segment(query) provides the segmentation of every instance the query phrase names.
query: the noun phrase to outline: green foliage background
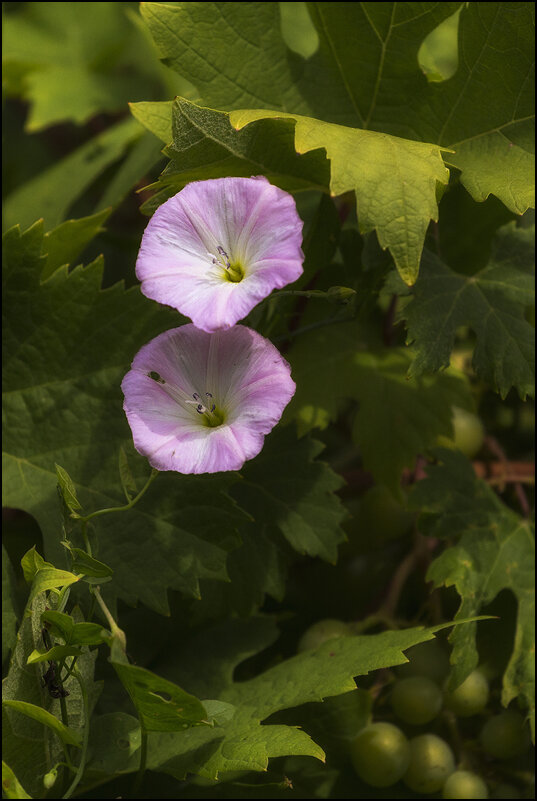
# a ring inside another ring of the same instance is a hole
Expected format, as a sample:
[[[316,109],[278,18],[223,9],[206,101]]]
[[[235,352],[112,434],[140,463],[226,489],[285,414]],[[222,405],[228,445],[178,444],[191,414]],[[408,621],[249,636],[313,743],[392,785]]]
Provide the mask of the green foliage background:
[[[534,725],[533,483],[512,470],[533,461],[534,333],[533,39],[535,6],[530,3],[28,3],[4,3],[3,498],[6,534],[3,552],[4,792],[7,798],[48,797],[71,782],[66,770],[47,797],[42,777],[63,759],[62,741],[85,752],[76,793],[88,798],[127,793],[148,733],[146,797],[371,797],[372,790],[357,779],[343,747],[385,702],[394,673],[416,647],[457,621],[449,637],[452,689],[483,663],[496,686],[492,710],[518,706]],[[195,477],[162,473],[133,509],[95,518],[88,529],[94,557],[88,558],[76,515],[122,505],[144,487],[150,467],[133,449],[119,385],[138,349],[155,335],[186,320],[140,295],[133,267],[147,215],[192,180],[261,174],[293,195],[305,224],[304,274],[292,288],[311,295],[271,297],[244,321],[274,341],[290,363],[298,392],[258,456],[238,472]],[[86,690],[70,675],[67,711],[42,688],[42,617],[52,589],[71,585],[69,619],[56,618],[56,647],[72,649]],[[479,414],[487,431],[485,444],[472,461],[457,451],[435,449],[439,437],[453,437],[454,407]],[[352,634],[296,656],[298,637],[312,622],[329,616],[350,621]],[[87,588],[97,584],[127,638],[127,657],[109,620],[89,606]],[[347,305],[325,301],[329,287],[346,286],[355,293]],[[498,621],[460,622],[484,614],[497,615]],[[502,776],[487,766],[492,789]],[[94,613],[99,628],[80,627]],[[397,784],[397,797],[416,797]]]

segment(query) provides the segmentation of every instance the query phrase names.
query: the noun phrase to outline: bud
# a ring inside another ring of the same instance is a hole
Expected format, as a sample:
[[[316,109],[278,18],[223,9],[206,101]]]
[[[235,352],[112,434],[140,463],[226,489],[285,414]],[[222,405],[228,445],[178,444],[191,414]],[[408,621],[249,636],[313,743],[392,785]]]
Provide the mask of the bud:
[[[342,304],[346,304],[356,295],[356,291],[352,288],[341,286],[332,286],[327,290],[326,294],[329,301]]]
[[[56,782],[57,776],[57,767],[54,767],[52,770],[43,776],[43,783],[44,787],[48,790],[52,788]]]

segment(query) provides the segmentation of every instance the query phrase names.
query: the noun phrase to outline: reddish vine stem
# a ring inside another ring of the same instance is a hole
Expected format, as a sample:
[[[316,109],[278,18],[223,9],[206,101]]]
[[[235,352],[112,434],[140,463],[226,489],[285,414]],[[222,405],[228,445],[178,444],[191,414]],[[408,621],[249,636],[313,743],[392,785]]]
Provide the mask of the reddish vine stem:
[[[509,484],[515,483],[533,485],[535,481],[535,467],[533,463],[520,461],[492,462],[474,461],[473,466],[477,476],[483,479],[492,486],[496,486],[502,483]],[[372,487],[375,483],[371,473],[361,468],[356,468],[351,470],[343,471],[342,475],[346,482],[348,489],[364,491]],[[413,469],[404,469],[400,483],[404,486],[412,485],[426,477],[425,468],[427,462],[424,457],[419,456]]]
[[[491,435],[485,436],[485,442],[490,452],[498,458],[500,464],[503,468],[503,472],[499,474],[495,481],[488,479],[489,483],[498,486],[499,492],[503,492],[505,488],[509,462],[503,449],[497,440]],[[520,478],[513,482],[515,493],[524,517],[529,517],[531,510],[527,497]]]

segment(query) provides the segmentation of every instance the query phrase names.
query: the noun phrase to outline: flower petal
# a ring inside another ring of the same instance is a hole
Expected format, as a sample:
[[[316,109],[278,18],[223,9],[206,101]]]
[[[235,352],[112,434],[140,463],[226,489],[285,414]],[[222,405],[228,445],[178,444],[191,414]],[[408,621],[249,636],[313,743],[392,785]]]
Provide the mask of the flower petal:
[[[175,308],[192,319],[197,327],[209,332],[231,327],[272,291],[296,280],[302,273],[303,254],[301,249],[302,225],[292,196],[269,183],[264,177],[248,178],[228,177],[191,183],[157,209],[144,232],[136,266],[136,274],[142,283],[141,290],[148,297]],[[244,275],[241,281],[233,282],[222,263],[213,264],[221,248],[233,264],[239,264]]]
[[[183,473],[201,473],[240,469],[246,460],[258,454],[263,445],[264,437],[278,422],[285,407],[295,392],[295,384],[290,375],[290,367],[270,341],[243,325],[210,334],[189,324],[160,334],[139,351],[122,383],[125,399],[124,406],[136,449],[158,470],[173,470]],[[213,403],[224,422],[211,417],[210,409]],[[206,411],[199,413],[195,398],[210,401],[198,404]]]

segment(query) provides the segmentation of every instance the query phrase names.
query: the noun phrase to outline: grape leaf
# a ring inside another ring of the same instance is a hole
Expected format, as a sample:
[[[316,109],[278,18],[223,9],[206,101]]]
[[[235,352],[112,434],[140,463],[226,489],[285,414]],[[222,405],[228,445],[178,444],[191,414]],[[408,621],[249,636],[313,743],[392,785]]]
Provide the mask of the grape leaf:
[[[323,149],[330,164],[330,194],[336,196],[353,190],[356,196],[358,220],[361,234],[376,230],[381,247],[390,251],[400,275],[406,283],[411,284],[416,280],[426,232],[431,220],[438,220],[436,193],[437,184],[447,184],[450,174],[443,164],[441,149],[435,145],[392,136],[383,133],[337,125],[298,115],[279,112],[250,110],[231,112],[229,119],[234,128],[239,131],[253,122],[269,118],[285,118],[295,120],[295,149],[300,154]]]
[[[218,697],[233,684],[233,677],[236,667],[243,661],[265,649],[275,641],[279,634],[274,618],[260,614],[245,618],[229,617],[221,621],[203,627],[187,636],[182,650],[184,658],[178,660],[175,654],[171,654],[158,664],[159,673],[184,686],[191,692],[201,698]]]
[[[505,506],[490,487],[476,476],[470,463],[458,452],[442,449],[439,453],[441,464],[429,468],[427,478],[417,484],[410,497],[410,504],[421,511],[418,524],[422,532],[435,537],[448,538],[459,537],[457,544],[446,549],[431,565],[427,577],[437,585],[455,586],[462,599],[455,620],[477,615],[484,605],[492,601],[502,589],[511,589],[518,601],[517,624],[513,651],[503,678],[502,703],[506,706],[516,697],[521,696],[529,708],[533,728],[535,711],[534,683],[535,669],[533,655],[535,648],[534,534],[532,525]],[[478,654],[475,641],[476,623],[455,627],[450,636],[453,646],[451,688],[457,687],[478,664]]]
[[[123,413],[120,383],[137,348],[161,330],[182,321],[180,316],[145,300],[136,287],[125,292],[120,284],[101,291],[102,268],[99,262],[69,272],[61,267],[45,282],[38,281],[42,270],[42,226],[37,223],[23,235],[16,228],[5,235],[4,291],[9,314],[4,315],[4,409],[6,418],[4,492],[7,505],[31,511],[43,529],[47,555],[65,564],[66,554],[59,547],[61,516],[57,500],[54,464],[60,464],[72,478],[76,494],[85,511],[123,505],[122,490],[117,465],[118,448],[131,442],[131,434]],[[226,491],[241,478],[231,473],[209,476],[183,476],[161,473],[149,491],[118,523],[115,514],[95,518],[96,557],[114,570],[114,581],[104,589],[134,604],[139,598],[154,609],[167,613],[167,586],[199,598],[199,579],[227,579],[226,554],[241,543],[237,532],[241,524],[252,520],[248,509],[242,512]],[[304,542],[299,548],[330,552],[334,559],[341,508],[331,493],[338,481],[323,465],[309,462],[313,455],[306,444],[298,448],[301,459],[289,462],[300,476],[306,500],[287,498],[286,521],[280,509],[269,514],[292,537],[290,519],[309,521],[309,536],[325,541],[323,545]],[[138,487],[146,483],[148,468],[146,460],[136,456],[131,464]],[[270,513],[265,505],[251,499],[256,514]],[[269,444],[266,458],[274,465],[273,450]],[[316,522],[306,504],[315,502]],[[252,480],[251,493],[261,493]],[[294,446],[284,438],[288,453]]]
[[[145,300],[136,287],[125,292],[120,284],[101,291],[102,267],[99,262],[70,272],[61,268],[42,284],[39,279],[42,268],[42,225],[36,224],[23,235],[16,228],[5,235],[4,294],[7,312],[4,316],[4,412],[6,419],[4,442],[4,504],[31,512],[42,527],[47,555],[56,563],[66,564],[66,554],[60,546],[61,514],[56,491],[55,463],[61,464],[73,479],[78,498],[86,511],[124,504],[117,466],[118,448],[131,442],[131,435],[122,410],[121,381],[136,350],[156,333],[182,321],[179,316]],[[114,569],[114,590],[130,603],[142,598],[148,606],[167,612],[166,586],[197,596],[199,577],[226,578],[226,552],[237,543],[236,526],[246,517],[224,493],[237,477],[233,475],[190,477],[163,473],[142,501],[122,518],[120,527],[114,515],[103,516],[95,522],[96,556]],[[135,466],[142,487],[149,471],[146,461],[138,457]]]
[[[306,733],[289,726],[262,722],[275,712],[343,693],[355,689],[354,676],[363,675],[378,668],[406,662],[402,651],[432,637],[432,630],[409,629],[370,636],[345,637],[329,641],[316,650],[290,658],[250,680],[232,684],[220,694],[220,699],[232,704],[237,708],[232,719],[216,729],[224,738],[216,742],[210,732],[190,730],[179,737],[150,737],[149,764],[182,779],[188,770],[215,780],[220,772],[231,770],[266,770],[269,758],[285,755],[309,755],[324,760],[323,752]],[[212,744],[212,753],[201,761],[200,754],[201,746]]]
[[[412,344],[416,354],[409,371],[409,376],[418,376],[426,371],[437,370],[448,365],[458,326],[468,325],[474,330],[477,340],[473,356],[473,365],[477,373],[490,383],[504,399],[512,386],[516,387],[522,399],[534,394],[534,330],[524,317],[526,307],[535,303],[535,294],[533,264],[534,258],[534,229],[517,228],[514,222],[501,228],[495,241],[491,260],[487,266],[470,276],[456,273],[429,251],[424,251],[423,268],[417,283],[410,291],[411,301],[404,306],[400,314],[405,320],[408,331],[407,341]],[[390,288],[408,293],[394,275],[390,280]]]
[[[396,72],[395,65],[404,70],[392,92],[402,96],[410,75],[420,77],[416,58],[412,64],[405,64],[405,57],[417,50],[426,34],[458,8],[457,3],[415,8],[408,4],[394,3],[363,9],[358,4],[330,3],[308,3],[319,38],[319,48],[311,58],[305,59],[289,50],[281,36],[279,5],[256,2],[247,9],[236,4],[192,2],[187,5],[145,4],[141,12],[165,64],[184,76],[196,86],[203,103],[216,108],[232,109],[249,108],[268,108],[315,116],[330,122],[367,128],[367,108],[374,105],[382,74],[382,56],[398,64],[389,64],[389,73]],[[378,18],[390,45],[385,47],[375,27]]]
[[[249,512],[256,521],[267,523],[277,527],[296,551],[313,556],[319,556],[335,564],[337,557],[337,547],[345,538],[340,524],[346,512],[341,502],[333,493],[342,487],[343,481],[329,466],[314,459],[322,451],[323,445],[317,441],[304,438],[297,442],[294,430],[282,428],[275,431],[268,437],[260,457],[246,464],[240,472],[244,480],[235,485],[232,493],[242,508]]]
[[[43,218],[47,228],[52,228],[65,220],[72,205],[105,169],[122,157],[130,145],[143,135],[143,130],[132,118],[119,122],[93,138],[16,189],[5,199],[4,214],[4,230],[18,224],[25,228],[31,225],[36,219]]]
[[[41,280],[48,278],[57,268],[66,264],[72,266],[86,246],[99,232],[103,231],[102,225],[110,215],[112,209],[105,209],[97,214],[74,220],[68,220],[52,230],[45,235],[43,248],[47,255],[46,265],[41,276]]]
[[[20,11],[5,14],[3,32],[3,65],[8,72],[17,67],[23,96],[31,105],[25,129],[32,133],[54,124],[70,120],[80,125],[97,113],[122,110],[128,101],[146,97],[153,91],[153,83],[148,72],[153,69],[154,56],[144,37],[127,20],[123,4],[115,3],[74,5],[57,2],[47,3],[32,2],[25,4]],[[135,38],[137,49],[129,48],[129,40]]]
[[[262,122],[244,131],[238,132],[232,128],[228,113],[202,108],[182,98],[177,98],[171,106],[173,141],[164,151],[171,160],[153,188],[159,189],[158,195],[146,202],[142,210],[149,211],[154,209],[156,203],[178,192],[190,181],[229,175],[246,176],[264,174],[273,183],[288,191],[294,192],[312,188],[326,191],[329,181],[329,168],[323,154],[314,153],[304,156],[298,154],[295,149],[292,122],[285,127],[272,121]],[[132,104],[131,109],[135,117],[153,132],[157,132],[153,124],[154,104]]]
[[[359,406],[353,428],[353,438],[361,450],[365,468],[373,474],[376,480],[396,492],[403,468],[412,466],[416,456],[431,447],[439,434],[452,436],[452,405],[472,409],[468,383],[461,374],[451,370],[436,376],[422,376],[406,379],[411,356],[402,349],[394,348],[384,351],[365,349],[359,324],[353,321],[331,325],[302,334],[287,355],[297,384],[297,391],[288,408],[285,419],[296,418],[300,434],[315,427],[324,428],[336,418],[342,399],[357,399]]]
[[[165,150],[171,160],[158,183],[159,193],[145,208],[154,208],[155,203],[174,194],[190,181],[223,175],[241,175],[264,174],[273,183],[292,193],[307,188],[328,188],[333,196],[356,191],[359,222],[363,233],[376,228],[382,247],[389,247],[403,278],[410,283],[415,279],[426,230],[431,218],[437,220],[436,183],[447,183],[449,174],[443,164],[440,150],[436,146],[323,122],[310,118],[268,111],[218,112],[178,99],[173,104],[173,144]],[[143,115],[139,112],[136,117],[143,121]],[[328,172],[327,158],[330,163],[330,179]]]
[[[461,181],[476,200],[483,200],[493,192],[514,212],[520,214],[534,202],[532,180],[533,80],[532,9],[524,3],[471,4],[460,13],[461,44],[458,70],[450,80],[430,84],[419,69],[417,53],[426,35],[460,7],[450,3],[423,5],[397,3],[370,5],[340,3],[308,3],[319,40],[318,50],[307,60],[288,49],[281,37],[277,5],[258,3],[247,8],[226,3],[180,5],[146,4],[141,10],[165,63],[195,83],[204,105],[232,111],[230,118],[236,129],[263,117],[296,118],[296,148],[299,153],[324,146],[331,161],[331,191],[335,193],[356,188],[362,231],[377,227],[382,246],[389,246],[404,279],[411,284],[417,275],[424,230],[430,218],[436,219],[435,181],[445,181],[440,164],[440,149],[457,150],[443,159],[462,170]],[[208,165],[208,150],[214,143],[208,140],[200,150],[200,177]],[[229,175],[237,168],[236,158],[229,158]],[[382,196],[382,203],[371,202],[371,186],[375,187],[374,197]],[[213,126],[205,129],[206,139],[211,141]],[[219,170],[227,168],[220,150]],[[148,106],[137,118],[153,114]]]

